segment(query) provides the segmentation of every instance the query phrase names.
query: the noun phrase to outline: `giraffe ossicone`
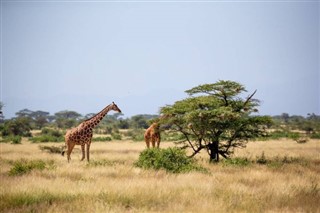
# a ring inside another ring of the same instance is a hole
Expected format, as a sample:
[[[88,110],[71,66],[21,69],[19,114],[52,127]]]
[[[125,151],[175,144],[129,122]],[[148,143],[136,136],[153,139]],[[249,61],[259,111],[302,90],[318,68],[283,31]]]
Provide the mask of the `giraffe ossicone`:
[[[65,142],[68,162],[69,162],[71,158],[70,156],[73,149],[75,145],[81,145],[82,155],[81,161],[85,159],[85,153],[86,151],[87,160],[89,163],[90,153],[89,154],[92,138],[93,132],[93,128],[99,124],[99,123],[107,113],[111,110],[121,113],[121,111],[118,107],[113,101],[112,104],[111,104],[107,106],[102,110],[98,113],[92,117],[84,121],[78,125],[78,126],[67,131],[65,137]],[[61,153],[64,157],[65,150]],[[85,151],[85,147],[86,145],[86,149]]]

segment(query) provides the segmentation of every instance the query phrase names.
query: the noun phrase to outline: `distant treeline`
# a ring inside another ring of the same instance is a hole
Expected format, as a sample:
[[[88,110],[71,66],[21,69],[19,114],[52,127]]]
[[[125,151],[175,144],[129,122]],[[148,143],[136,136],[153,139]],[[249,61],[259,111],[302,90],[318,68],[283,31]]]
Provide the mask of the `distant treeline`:
[[[75,111],[71,111],[67,110],[58,112],[53,115],[45,111],[33,111],[28,109],[24,109],[17,112],[15,117],[7,120],[1,112],[0,117],[0,133],[3,138],[13,136],[31,137],[31,130],[43,130],[48,140],[63,140],[63,134],[65,130],[75,126],[82,122],[82,121],[91,117],[96,114],[92,113],[86,115],[82,115]],[[288,113],[284,113],[276,116],[272,116],[273,122],[272,126],[269,127],[272,133],[271,136],[274,138],[287,137],[292,138],[304,135],[313,138],[320,138],[320,116],[313,113],[306,116],[289,115]],[[143,140],[143,131],[141,130],[148,128],[152,120],[158,117],[159,115],[142,114],[133,116],[129,118],[123,118],[123,114],[119,113],[116,113],[111,115],[106,115],[94,131],[95,133],[112,135],[114,139],[120,139],[124,136],[120,134],[119,130],[124,129],[136,130],[133,132],[126,132],[128,137],[134,140]],[[61,133],[53,132],[48,132],[48,129],[56,129],[62,132]],[[4,105],[0,104],[0,111]],[[51,134],[56,138],[47,136]],[[106,141],[112,138],[105,138]]]

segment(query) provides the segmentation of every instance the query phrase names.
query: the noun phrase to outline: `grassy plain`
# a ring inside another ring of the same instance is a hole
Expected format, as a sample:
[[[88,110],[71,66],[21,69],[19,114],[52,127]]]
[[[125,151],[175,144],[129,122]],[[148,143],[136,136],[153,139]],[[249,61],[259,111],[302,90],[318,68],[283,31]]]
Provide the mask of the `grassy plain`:
[[[320,155],[320,140],[312,140],[304,144],[299,144],[291,140],[268,141],[262,142],[249,142],[247,148],[234,153],[236,157],[249,159],[252,163],[245,165],[218,163],[220,164],[208,164],[206,153],[201,153],[197,158],[199,164],[208,169],[208,173],[198,172],[193,172],[182,174],[171,174],[164,171],[143,170],[132,166],[145,146],[143,142],[120,141],[116,142],[94,142],[91,147],[91,162],[80,162],[81,153],[78,146],[73,152],[71,162],[67,163],[66,157],[41,150],[38,145],[53,146],[59,146],[63,143],[51,143],[39,144],[31,143],[23,139],[22,144],[17,145],[1,143],[0,172],[0,212],[320,212]],[[46,164],[46,169],[34,169],[27,173],[19,175],[10,175],[10,170],[22,159],[26,162],[40,160]],[[261,164],[255,163],[256,159],[263,155],[271,163]],[[173,146],[173,143],[165,142],[160,145],[166,147]]]

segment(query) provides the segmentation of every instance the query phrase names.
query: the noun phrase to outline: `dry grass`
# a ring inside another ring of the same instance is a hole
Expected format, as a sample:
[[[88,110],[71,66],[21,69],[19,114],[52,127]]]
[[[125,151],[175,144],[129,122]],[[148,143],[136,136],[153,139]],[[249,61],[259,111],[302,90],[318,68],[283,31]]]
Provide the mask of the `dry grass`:
[[[134,167],[133,163],[137,160],[140,152],[145,148],[145,144],[140,142],[94,142],[91,147],[91,163],[80,162],[81,153],[79,147],[72,153],[72,161],[68,164],[66,159],[57,154],[50,154],[39,149],[39,144],[32,144],[24,140],[21,145],[1,144],[0,173],[0,212],[320,212],[320,208],[318,203],[320,198],[319,177],[320,170],[319,141],[312,140],[305,144],[301,144],[287,140],[249,143],[247,148],[237,152],[236,156],[254,159],[263,152],[268,159],[285,157],[298,159],[291,163],[276,166],[253,164],[246,166],[227,166],[223,164],[208,164],[206,153],[202,153],[198,158],[200,164],[208,169],[209,173],[194,172],[185,174],[170,174],[163,171],[147,171]],[[9,170],[13,167],[13,163],[22,159],[29,160],[42,160],[46,162],[54,162],[54,166],[43,170],[33,170],[29,173],[18,176],[9,176]],[[161,143],[162,147],[174,146],[170,143]],[[51,146],[58,146],[63,145],[58,143],[45,144]]]

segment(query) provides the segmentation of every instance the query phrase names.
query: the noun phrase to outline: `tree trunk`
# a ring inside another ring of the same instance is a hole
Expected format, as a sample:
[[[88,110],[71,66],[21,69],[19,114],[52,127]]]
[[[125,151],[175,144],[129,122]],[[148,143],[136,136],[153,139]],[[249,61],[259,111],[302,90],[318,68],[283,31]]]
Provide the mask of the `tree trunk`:
[[[208,145],[210,157],[210,162],[219,162],[219,143],[220,142],[217,141],[213,142]]]

